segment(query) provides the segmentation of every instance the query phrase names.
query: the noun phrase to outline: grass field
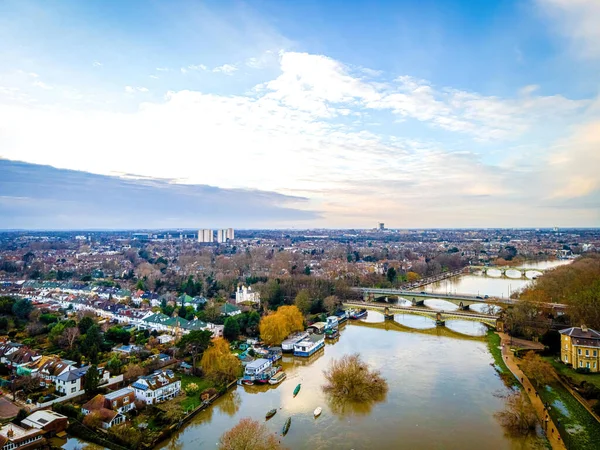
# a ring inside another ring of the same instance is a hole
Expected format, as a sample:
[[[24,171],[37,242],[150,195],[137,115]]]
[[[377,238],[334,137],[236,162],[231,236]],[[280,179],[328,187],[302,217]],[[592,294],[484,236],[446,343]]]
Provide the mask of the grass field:
[[[507,386],[512,387],[520,387],[521,385],[506,365],[501,352],[501,340],[499,335],[492,331],[488,331],[487,336],[487,340],[488,348],[494,359],[496,369],[500,376]]]
[[[544,359],[552,365],[558,374],[571,378],[575,383],[580,384],[584,381],[594,385],[600,389],[600,374],[584,374],[578,373],[570,367],[558,361],[557,362],[555,357],[544,357]]]
[[[213,387],[213,384],[209,381],[203,378],[191,375],[181,374],[177,374],[181,378],[182,386],[182,391],[186,392],[185,391],[186,386],[191,383],[195,383],[198,385],[199,389],[195,395],[191,396],[184,395],[180,403],[181,406],[184,411],[197,408],[201,403],[200,397],[200,393],[209,388]]]

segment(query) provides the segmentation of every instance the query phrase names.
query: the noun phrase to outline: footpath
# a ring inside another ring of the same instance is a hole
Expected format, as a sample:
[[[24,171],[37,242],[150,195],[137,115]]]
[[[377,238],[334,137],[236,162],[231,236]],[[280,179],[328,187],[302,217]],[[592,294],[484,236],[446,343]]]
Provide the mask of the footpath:
[[[549,442],[553,450],[567,450],[561,438],[556,425],[548,413],[542,401],[538,395],[533,385],[527,377],[518,366],[515,358],[513,354],[510,350],[510,337],[504,333],[498,333],[501,338],[502,346],[502,353],[507,366],[523,386],[523,392],[527,394],[542,424]]]

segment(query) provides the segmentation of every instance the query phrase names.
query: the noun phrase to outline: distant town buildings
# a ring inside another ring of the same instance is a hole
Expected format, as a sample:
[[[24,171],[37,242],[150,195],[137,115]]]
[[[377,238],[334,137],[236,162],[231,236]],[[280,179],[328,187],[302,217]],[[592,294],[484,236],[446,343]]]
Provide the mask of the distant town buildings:
[[[260,293],[253,291],[251,287],[242,286],[238,286],[236,293],[236,304],[244,303],[245,302],[260,303]]]
[[[210,229],[202,229],[198,231],[198,242],[205,243],[212,243],[214,238],[213,231]]]
[[[378,226],[378,228],[380,231],[385,230],[385,224],[383,223],[379,223]]]
[[[571,364],[574,369],[587,369],[591,372],[598,372],[600,363],[600,333],[583,325],[580,327],[573,327],[559,331],[561,335],[561,360],[566,364]]]

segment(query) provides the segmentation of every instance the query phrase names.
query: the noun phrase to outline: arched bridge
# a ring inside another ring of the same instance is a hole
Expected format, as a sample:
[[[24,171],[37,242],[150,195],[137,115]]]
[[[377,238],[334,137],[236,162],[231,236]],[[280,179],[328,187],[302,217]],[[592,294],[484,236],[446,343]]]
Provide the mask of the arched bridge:
[[[388,296],[398,296],[410,300],[414,299],[414,304],[421,304],[424,299],[430,298],[447,300],[457,305],[466,307],[470,305],[480,303],[489,304],[512,305],[518,302],[518,300],[493,297],[486,297],[463,294],[451,294],[424,292],[396,289],[368,288],[352,288],[353,290],[361,292],[366,302],[375,298],[380,298]]]
[[[477,321],[485,324],[491,327],[495,328],[499,327],[498,321],[501,319],[500,316],[458,311],[444,312],[446,311],[438,311],[425,308],[411,307],[405,307],[397,305],[386,305],[378,303],[366,302],[355,302],[345,301],[342,306],[349,308],[358,308],[377,311],[383,313],[391,313],[398,312],[407,313],[429,317],[439,323],[454,319],[461,320]]]
[[[510,270],[511,271],[515,271],[520,273],[520,278],[525,277],[528,272],[542,273],[550,269],[527,268],[518,267],[496,266],[470,266],[467,268],[471,271],[480,271],[486,274],[490,270],[496,270],[500,271],[503,276],[506,276],[506,272]]]

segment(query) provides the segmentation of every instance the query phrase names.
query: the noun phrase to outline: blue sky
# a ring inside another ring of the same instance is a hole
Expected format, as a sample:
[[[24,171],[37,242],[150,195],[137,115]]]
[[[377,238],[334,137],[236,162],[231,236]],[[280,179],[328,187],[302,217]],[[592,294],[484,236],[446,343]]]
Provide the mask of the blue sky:
[[[180,194],[182,186],[217,187],[223,195],[221,219],[234,220],[233,226],[370,227],[380,220],[396,227],[509,226],[600,226],[600,100],[600,5],[596,0],[442,1],[314,1],[292,2],[268,1],[44,1],[10,0],[0,3],[0,158],[112,177],[124,192],[129,184],[117,180],[125,174],[157,179],[161,190]],[[243,192],[245,205],[252,205],[252,191],[260,191],[254,207],[264,210],[262,221],[244,214],[235,221],[228,212],[239,206],[228,192]],[[36,194],[32,188],[25,193],[0,191],[0,212],[23,211],[23,200]],[[49,220],[48,210],[33,212],[22,222],[14,218],[0,226],[40,227]],[[157,213],[188,226],[199,219],[196,215],[176,214],[168,204],[157,205]],[[56,209],[69,208],[68,200],[57,191]],[[206,220],[222,227],[218,212]],[[213,208],[197,196],[198,209]],[[262,195],[273,193],[267,209]]]

